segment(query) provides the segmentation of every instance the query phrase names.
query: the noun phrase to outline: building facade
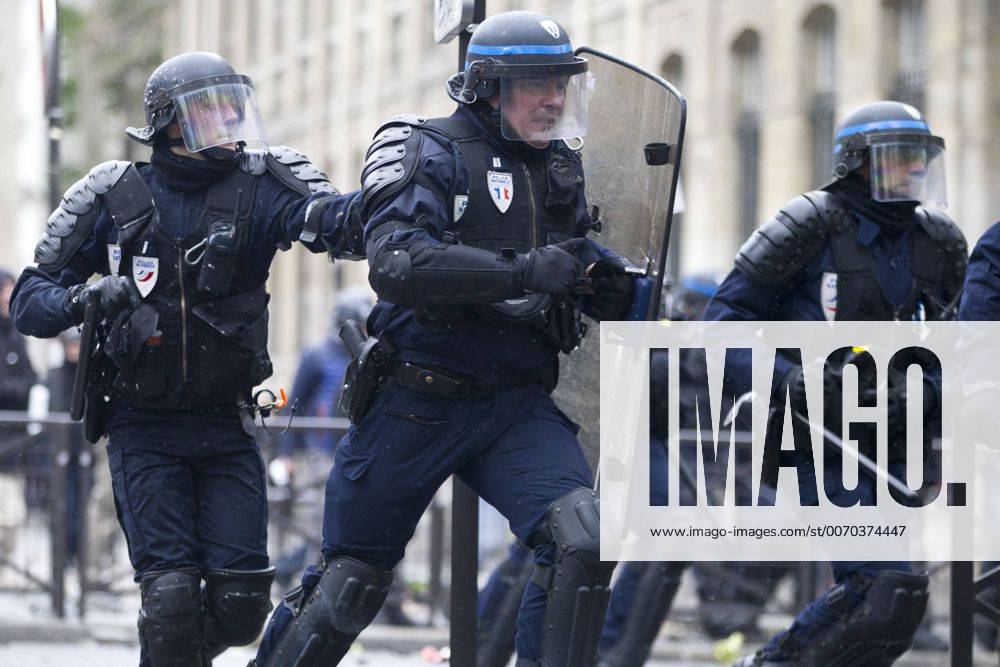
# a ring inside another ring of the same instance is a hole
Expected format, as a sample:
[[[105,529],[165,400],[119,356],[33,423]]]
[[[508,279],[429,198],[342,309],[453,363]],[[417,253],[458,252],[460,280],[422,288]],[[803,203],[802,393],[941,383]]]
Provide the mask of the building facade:
[[[575,41],[623,57],[669,79],[686,95],[689,113],[682,171],[686,209],[672,239],[680,272],[728,270],[737,248],[758,222],[795,194],[819,185],[830,175],[832,136],[836,123],[854,106],[887,97],[913,103],[926,113],[935,132],[946,138],[950,211],[972,242],[1000,215],[1000,90],[996,64],[1000,55],[1000,0],[541,0],[537,2],[488,0],[488,14],[511,9],[537,9],[559,18]],[[444,93],[443,81],[456,70],[456,44],[433,44],[432,0],[174,0],[165,20],[166,54],[204,48],[222,53],[254,78],[272,143],[287,144],[308,154],[343,192],[356,188],[365,149],[379,122],[397,113],[448,114],[453,106]],[[327,329],[335,288],[365,281],[366,265],[337,262],[334,266],[297,248],[276,260],[271,281],[275,295],[273,347],[281,377],[287,377],[298,349]]]

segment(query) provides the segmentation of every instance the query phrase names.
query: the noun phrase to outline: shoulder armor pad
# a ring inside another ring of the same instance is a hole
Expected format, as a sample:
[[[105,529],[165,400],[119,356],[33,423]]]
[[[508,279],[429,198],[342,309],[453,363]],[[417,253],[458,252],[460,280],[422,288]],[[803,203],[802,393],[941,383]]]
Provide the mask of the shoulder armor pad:
[[[941,211],[933,208],[918,207],[917,212],[921,226],[930,238],[942,246],[947,257],[947,261],[952,268],[960,278],[964,278],[965,271],[968,263],[968,246],[964,235],[957,225],[948,215]]]
[[[268,149],[265,159],[266,168],[286,186],[304,196],[319,193],[339,194],[329,182],[326,174],[313,165],[306,156],[290,148],[283,146],[273,146]]]
[[[830,236],[847,230],[853,223],[853,217],[833,194],[823,191],[812,191],[790,200],[774,216],[763,223],[742,246],[735,261],[736,266],[755,282],[766,285],[776,285],[791,278],[803,268],[806,263],[816,255]]]
[[[427,121],[425,117],[408,114],[404,114],[392,118],[378,128],[366,154],[366,161],[361,175],[362,197],[361,206],[365,219],[378,204],[387,200],[408,184],[416,170],[424,133],[413,130]]]
[[[106,194],[116,185],[133,163],[126,161],[108,161],[93,167],[86,176],[75,183],[65,192],[59,205],[48,219],[45,231],[35,250],[35,260],[41,269],[47,272],[59,271],[66,264],[89,234],[97,217],[98,210],[97,199]]]

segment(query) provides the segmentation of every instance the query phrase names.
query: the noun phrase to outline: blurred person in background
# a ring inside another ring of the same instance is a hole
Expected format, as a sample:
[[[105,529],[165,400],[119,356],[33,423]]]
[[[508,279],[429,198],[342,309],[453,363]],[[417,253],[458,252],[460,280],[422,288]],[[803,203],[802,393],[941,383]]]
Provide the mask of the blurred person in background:
[[[10,316],[10,299],[16,283],[15,277],[6,270],[0,269],[0,410],[15,411],[23,411],[27,409],[31,388],[38,380],[27,353],[25,337],[15,329]],[[23,436],[24,430],[23,426],[13,425],[0,425],[0,442]]]
[[[25,338],[15,329],[10,318],[10,298],[17,279],[6,270],[0,269],[0,410],[23,411],[27,409],[31,387],[36,383],[37,377],[27,354]],[[21,448],[27,437],[23,424],[0,424],[0,553],[10,553],[14,546],[16,531],[22,526],[26,516],[26,488]]]

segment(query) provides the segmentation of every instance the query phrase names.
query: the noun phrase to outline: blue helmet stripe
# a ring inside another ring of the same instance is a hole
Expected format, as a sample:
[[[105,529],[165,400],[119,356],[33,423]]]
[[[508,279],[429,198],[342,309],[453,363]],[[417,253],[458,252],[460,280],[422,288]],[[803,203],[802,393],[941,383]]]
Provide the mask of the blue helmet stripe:
[[[878,121],[844,127],[838,132],[836,137],[838,140],[846,136],[862,133],[880,130],[901,129],[911,129],[922,130],[929,133],[929,128],[925,122],[918,120],[890,120],[886,121]]]
[[[542,55],[570,53],[573,49],[570,43],[555,45],[514,45],[504,46],[470,45],[467,52],[470,54],[483,55]]]

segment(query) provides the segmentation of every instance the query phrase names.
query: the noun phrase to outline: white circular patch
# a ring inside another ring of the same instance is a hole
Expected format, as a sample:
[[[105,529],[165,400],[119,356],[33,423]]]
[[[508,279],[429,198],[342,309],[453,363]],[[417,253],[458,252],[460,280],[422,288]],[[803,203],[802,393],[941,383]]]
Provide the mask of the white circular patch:
[[[557,39],[560,37],[560,29],[558,25],[552,20],[547,19],[545,20],[539,21],[539,24],[550,34]]]

